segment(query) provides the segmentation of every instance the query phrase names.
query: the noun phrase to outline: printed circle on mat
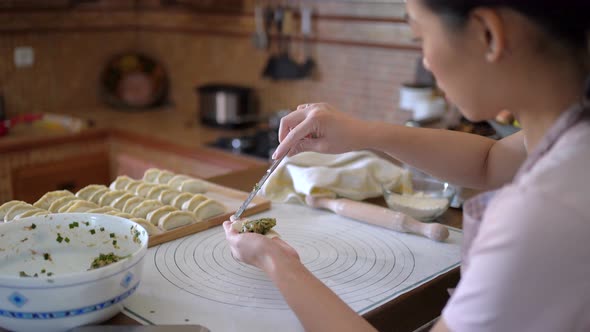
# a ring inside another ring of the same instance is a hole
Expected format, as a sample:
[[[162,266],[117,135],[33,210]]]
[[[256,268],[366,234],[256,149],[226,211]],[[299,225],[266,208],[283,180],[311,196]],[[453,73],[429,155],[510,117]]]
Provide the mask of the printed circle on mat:
[[[366,224],[341,224],[333,223],[328,226],[321,223],[314,223],[301,227],[291,224],[280,228],[281,237],[295,248],[299,254],[304,265],[352,307],[363,307],[374,302],[401,285],[413,272],[415,265],[415,259],[409,248],[391,231],[371,232]],[[156,248],[155,265],[160,274],[173,285],[183,291],[205,299],[234,306],[252,307],[273,310],[289,310],[288,306],[279,291],[261,270],[237,261],[232,255],[226,241],[224,233],[218,229],[210,229],[193,236],[177,241],[163,244]]]

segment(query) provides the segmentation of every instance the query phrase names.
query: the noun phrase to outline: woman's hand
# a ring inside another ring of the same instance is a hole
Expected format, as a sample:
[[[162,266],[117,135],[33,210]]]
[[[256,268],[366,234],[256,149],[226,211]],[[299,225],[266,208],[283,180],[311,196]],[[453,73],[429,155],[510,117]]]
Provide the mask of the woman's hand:
[[[296,251],[284,241],[277,237],[272,239],[260,234],[252,233],[238,233],[232,226],[232,221],[225,221],[223,225],[225,230],[226,238],[228,240],[232,254],[237,259],[243,262],[257,267],[267,272],[272,263],[272,258],[281,258],[292,259],[299,262],[299,257]]]
[[[363,134],[358,131],[365,128],[362,121],[354,118],[344,113],[336,111],[333,107],[325,103],[309,104],[299,105],[297,109],[281,119],[279,131],[279,140],[281,143],[273,156],[273,160],[279,158],[288,152],[289,156],[295,155],[301,152],[308,151],[312,151],[324,153],[341,153],[363,148]]]
[[[285,242],[278,238],[271,239],[257,233],[238,233],[232,226],[232,221],[226,221],[223,225],[233,256],[244,262],[255,266],[263,270],[277,287],[307,331],[376,331],[370,324],[357,314],[332,291],[318,279],[302,264],[296,251]]]

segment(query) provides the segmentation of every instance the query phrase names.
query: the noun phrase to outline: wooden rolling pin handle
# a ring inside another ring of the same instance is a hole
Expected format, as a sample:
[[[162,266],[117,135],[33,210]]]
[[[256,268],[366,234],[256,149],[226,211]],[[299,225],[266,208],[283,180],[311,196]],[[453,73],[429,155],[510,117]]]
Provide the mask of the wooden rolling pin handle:
[[[400,232],[418,234],[439,242],[448,238],[449,232],[445,226],[438,223],[424,223],[402,213],[369,203],[359,202],[344,198],[336,199],[321,197],[308,196],[305,201],[310,207],[327,209],[339,215],[383,227]]]

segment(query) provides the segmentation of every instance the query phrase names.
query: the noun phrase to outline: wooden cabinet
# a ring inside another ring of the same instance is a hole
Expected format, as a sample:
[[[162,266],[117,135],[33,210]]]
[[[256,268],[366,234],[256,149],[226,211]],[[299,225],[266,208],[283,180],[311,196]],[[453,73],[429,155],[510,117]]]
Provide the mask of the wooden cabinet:
[[[153,162],[149,161],[124,153],[118,153],[112,156],[111,165],[111,172],[114,178],[124,175],[128,176],[133,179],[142,179],[144,174],[147,169],[152,168],[159,168],[163,169],[167,168]],[[175,169],[170,171],[176,171]]]
[[[95,154],[81,155],[67,159],[46,163],[33,165],[15,169],[12,172],[13,199],[25,201],[31,203],[36,201],[47,192],[55,190],[61,190],[65,189],[75,192],[87,185],[92,184],[109,184],[109,159],[107,153],[97,153]]]
[[[245,0],[162,0],[161,2],[163,5],[174,6],[174,5],[198,11],[240,11],[244,9],[245,4]]]
[[[111,174],[112,178],[122,175],[126,175],[134,179],[141,179],[148,168],[156,168],[168,170],[175,173],[188,175],[200,178],[207,178],[232,173],[232,169],[221,165],[197,159],[191,159],[172,154],[165,154],[161,151],[154,151],[149,155],[156,156],[160,156],[160,158],[149,157],[149,156],[142,157],[129,153],[118,151],[112,156],[111,163]]]
[[[17,143],[0,144],[0,205],[11,200],[21,200],[32,203],[49,191],[65,189],[75,192],[90,184],[103,184],[107,185],[119,175],[126,175],[136,179],[142,178],[146,169],[153,167],[169,170],[176,173],[202,178],[218,176],[259,166],[268,166],[268,162],[229,154],[217,150],[201,147],[187,147],[136,134],[115,130],[89,130],[75,135],[59,136],[52,138],[27,140]]]

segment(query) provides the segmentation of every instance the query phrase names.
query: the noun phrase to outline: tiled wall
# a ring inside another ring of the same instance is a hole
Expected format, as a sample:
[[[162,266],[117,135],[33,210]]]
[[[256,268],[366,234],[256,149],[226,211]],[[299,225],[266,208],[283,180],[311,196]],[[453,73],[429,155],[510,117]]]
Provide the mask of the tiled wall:
[[[315,101],[327,101],[341,109],[366,118],[394,121],[398,87],[401,83],[412,79],[419,50],[408,39],[408,27],[399,20],[403,10],[398,4],[365,4],[361,1],[344,4],[333,1],[311,3],[320,15],[314,22],[315,37],[312,50],[318,69],[312,80],[275,82],[260,78],[269,53],[253,48],[250,35],[253,30],[253,21],[250,14],[253,2],[247,0],[241,14],[223,14],[176,8],[171,9],[161,8],[153,1],[142,10],[85,8],[72,10],[0,11],[0,90],[4,95],[7,108],[10,113],[34,111],[53,111],[99,107],[98,84],[102,66],[113,54],[129,50],[139,50],[160,60],[170,72],[173,106],[183,112],[196,112],[195,87],[206,82],[238,83],[255,87],[260,95],[262,110],[268,112],[295,106],[300,103]],[[36,62],[32,68],[15,69],[12,63],[13,48],[20,45],[34,46],[36,53]],[[294,57],[301,59],[301,42],[297,39],[291,46]]]

